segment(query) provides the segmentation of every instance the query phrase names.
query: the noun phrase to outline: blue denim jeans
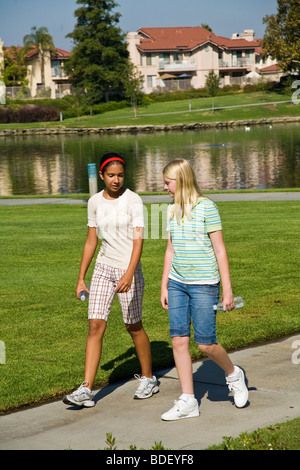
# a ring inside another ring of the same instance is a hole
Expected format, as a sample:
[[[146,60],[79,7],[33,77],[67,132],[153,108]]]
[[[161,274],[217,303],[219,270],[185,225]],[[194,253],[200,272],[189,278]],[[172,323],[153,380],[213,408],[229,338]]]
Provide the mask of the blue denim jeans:
[[[216,328],[216,311],[212,308],[219,301],[219,294],[220,284],[211,285],[189,284],[184,284],[169,278],[168,289],[168,304],[170,328],[170,337],[183,336],[190,336],[191,322],[192,320],[194,331],[194,341],[198,344],[203,344],[207,345],[217,343]]]

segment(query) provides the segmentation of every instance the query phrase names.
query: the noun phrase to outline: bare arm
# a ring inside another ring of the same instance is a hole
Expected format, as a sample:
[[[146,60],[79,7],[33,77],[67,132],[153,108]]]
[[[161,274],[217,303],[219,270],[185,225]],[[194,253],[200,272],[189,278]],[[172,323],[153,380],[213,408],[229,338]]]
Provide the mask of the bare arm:
[[[133,230],[134,231],[133,236],[133,248],[131,258],[126,272],[120,279],[116,288],[116,292],[126,292],[130,289],[136,268],[137,268],[142,253],[143,243],[143,227],[134,227]]]
[[[172,258],[174,253],[174,249],[172,243],[170,234],[169,233],[166,251],[165,253],[164,264],[162,279],[161,284],[161,302],[162,306],[164,309],[168,309],[168,278],[171,266]]]
[[[81,262],[76,289],[77,298],[79,298],[79,292],[83,290],[88,290],[85,281],[85,276],[94,254],[98,244],[97,229],[94,227],[88,227],[88,232],[86,240],[83,251]]]
[[[222,285],[222,290],[223,310],[227,310],[225,309],[232,310],[234,307],[234,303],[230,275],[229,262],[225,245],[223,237],[223,233],[221,230],[214,232],[212,232],[209,234],[216,257],[218,263]]]

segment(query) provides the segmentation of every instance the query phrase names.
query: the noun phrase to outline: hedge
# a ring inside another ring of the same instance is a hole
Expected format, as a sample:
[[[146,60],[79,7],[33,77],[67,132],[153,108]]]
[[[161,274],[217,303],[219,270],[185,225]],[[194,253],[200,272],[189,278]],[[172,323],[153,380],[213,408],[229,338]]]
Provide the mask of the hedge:
[[[59,110],[53,107],[48,107],[36,105],[28,104],[26,105],[20,106],[12,108],[6,106],[4,107],[0,107],[0,124],[15,123],[42,122],[56,121],[60,119]]]

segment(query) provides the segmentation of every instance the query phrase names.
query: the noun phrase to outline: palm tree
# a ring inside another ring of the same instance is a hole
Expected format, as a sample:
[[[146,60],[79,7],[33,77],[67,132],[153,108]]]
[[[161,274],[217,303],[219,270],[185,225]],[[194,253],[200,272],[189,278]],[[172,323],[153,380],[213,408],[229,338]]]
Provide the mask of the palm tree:
[[[47,27],[40,27],[39,29],[35,26],[31,28],[31,33],[23,37],[23,43],[27,51],[35,47],[38,51],[40,61],[41,75],[41,81],[44,85],[44,57],[45,51],[49,50],[53,52],[55,48],[54,47],[53,38],[49,33]]]

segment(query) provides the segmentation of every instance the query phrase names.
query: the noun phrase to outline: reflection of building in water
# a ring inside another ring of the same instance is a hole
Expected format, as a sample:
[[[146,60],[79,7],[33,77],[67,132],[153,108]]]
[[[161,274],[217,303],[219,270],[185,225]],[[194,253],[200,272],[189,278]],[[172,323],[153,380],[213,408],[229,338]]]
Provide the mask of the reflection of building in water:
[[[64,143],[62,140],[61,145],[61,152],[57,152],[57,146],[53,147],[55,153],[51,154],[48,147],[45,154],[42,148],[40,151],[34,151],[29,154],[27,147],[22,147],[18,161],[14,162],[10,160],[9,155],[1,158],[0,163],[0,195],[5,196],[15,194],[39,194],[43,195],[52,194],[65,194],[77,191],[74,175],[76,175],[76,166],[73,158],[65,154],[64,147]]]
[[[296,186],[299,181],[297,174],[299,155],[297,148],[299,141],[299,126],[285,126],[271,131],[267,128],[259,128],[245,136],[242,130],[220,133],[175,133],[171,135],[167,133],[118,139],[124,141],[124,146],[118,141],[118,151],[129,155],[126,179],[130,187],[137,192],[152,191],[162,191],[164,186],[162,172],[165,165],[175,158],[183,157],[190,161],[195,171],[200,188],[203,192],[216,189],[261,188]],[[97,160],[103,149],[115,146],[115,138],[105,137],[94,139],[89,138],[44,136],[42,137],[20,137],[0,139],[0,195],[23,194],[62,194],[82,191],[88,193],[87,163]],[[133,151],[131,156],[128,142],[133,145]]]
[[[261,188],[274,187],[284,157],[276,147],[265,148],[263,154],[257,146],[252,147],[246,144],[217,146],[204,144],[194,146],[193,151],[188,159],[191,163],[195,171],[198,183],[202,191],[209,190],[252,189]],[[162,191],[163,187],[162,171],[164,166],[171,159],[164,155],[164,151],[157,148],[151,149],[149,147],[144,155],[144,165],[140,167],[138,174],[135,175],[136,192],[151,191]]]
[[[51,159],[46,159],[39,155],[33,162],[33,169],[35,176],[35,194],[65,194],[75,192],[77,191],[73,184],[75,169],[74,161],[65,158],[63,142],[62,144],[62,153],[57,153],[53,155]]]
[[[153,191],[151,192],[159,191],[163,191],[163,186],[164,186],[162,173],[164,166],[168,163],[169,159],[163,157],[163,152],[158,148],[156,147],[152,150],[151,148],[147,148],[143,157],[144,163],[141,167],[139,173],[135,175],[135,192]]]
[[[200,148],[195,148],[195,156],[192,162],[197,178],[199,185],[202,190],[231,189],[249,189],[275,187],[278,176],[284,157],[276,147],[265,148],[263,153],[257,148],[246,146],[233,145],[231,146],[213,146],[206,149]]]
[[[0,196],[12,195],[12,184],[10,176],[9,171],[8,159],[6,157],[4,160],[0,162]]]
[[[198,184],[200,187],[201,191],[205,189],[211,189],[206,186],[211,179],[210,174],[211,158],[210,153],[205,150],[201,150],[195,147],[194,158],[191,162],[195,173]]]

